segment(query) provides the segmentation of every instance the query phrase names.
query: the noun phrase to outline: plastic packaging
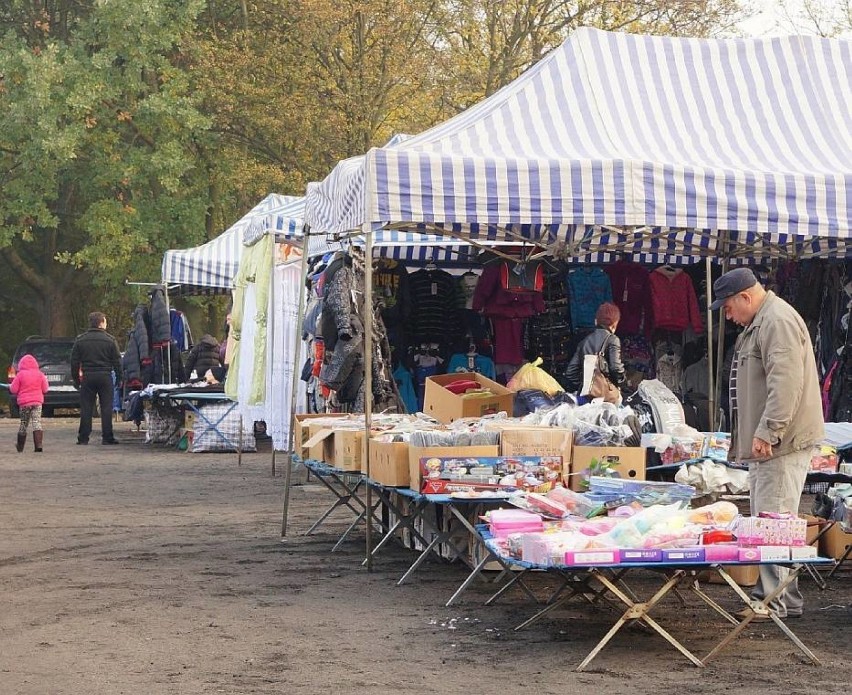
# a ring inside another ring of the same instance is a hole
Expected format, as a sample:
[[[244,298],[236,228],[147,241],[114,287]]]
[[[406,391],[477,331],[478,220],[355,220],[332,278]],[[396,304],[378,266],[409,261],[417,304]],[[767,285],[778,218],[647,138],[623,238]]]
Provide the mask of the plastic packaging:
[[[539,366],[544,362],[539,356],[534,362],[525,364],[521,367],[509,381],[506,387],[513,391],[518,391],[524,389],[538,389],[551,396],[564,391],[559,382]]]

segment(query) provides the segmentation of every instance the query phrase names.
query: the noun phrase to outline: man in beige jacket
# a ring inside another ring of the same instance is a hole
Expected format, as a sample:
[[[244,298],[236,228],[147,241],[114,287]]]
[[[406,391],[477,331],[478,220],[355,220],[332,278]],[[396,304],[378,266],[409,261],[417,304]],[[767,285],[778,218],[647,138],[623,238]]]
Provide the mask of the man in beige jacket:
[[[803,486],[814,446],[825,437],[818,377],[811,339],[803,320],[792,306],[760,285],[750,269],[739,268],[722,275],[713,285],[714,299],[711,309],[723,308],[726,317],[744,328],[736,343],[730,378],[732,437],[731,451],[735,459],[749,465],[750,502],[752,516],[762,512],[789,512],[797,515]],[[796,582],[792,582],[769,606],[782,618],[801,617],[804,602]],[[753,598],[763,599],[776,589],[789,570],[775,566],[761,565],[759,580],[752,593]],[[742,618],[749,614],[750,609],[745,609]]]

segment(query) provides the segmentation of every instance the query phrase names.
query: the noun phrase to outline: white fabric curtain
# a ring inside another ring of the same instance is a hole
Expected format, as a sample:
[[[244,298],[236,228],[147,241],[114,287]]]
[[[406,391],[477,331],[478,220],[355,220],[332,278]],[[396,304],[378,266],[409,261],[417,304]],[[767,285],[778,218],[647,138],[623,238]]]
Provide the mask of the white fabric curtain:
[[[306,356],[306,347],[302,344],[300,362],[295,364],[296,339],[295,331],[297,323],[300,275],[300,262],[294,262],[276,266],[273,271],[273,281],[270,296],[271,305],[269,311],[271,331],[267,344],[268,355],[267,359],[266,408],[265,421],[275,449],[281,451],[287,449],[291,415],[290,411],[293,370],[300,370]],[[306,412],[305,382],[299,380],[297,394],[296,413]]]

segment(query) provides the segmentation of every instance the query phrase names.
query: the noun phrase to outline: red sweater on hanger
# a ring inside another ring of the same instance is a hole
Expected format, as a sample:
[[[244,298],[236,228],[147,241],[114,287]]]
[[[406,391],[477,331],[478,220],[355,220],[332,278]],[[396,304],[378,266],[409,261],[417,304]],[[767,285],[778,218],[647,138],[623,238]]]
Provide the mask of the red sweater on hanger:
[[[654,328],[673,331],[682,331],[691,326],[695,334],[703,334],[703,327],[697,297],[690,277],[681,270],[663,266],[650,273],[650,284],[654,323]]]
[[[622,260],[605,267],[605,271],[609,277],[611,282],[613,301],[619,308],[621,312],[621,319],[616,332],[620,335],[637,335],[644,332],[645,336],[650,336],[652,311],[650,286],[649,281],[649,271],[638,263]]]

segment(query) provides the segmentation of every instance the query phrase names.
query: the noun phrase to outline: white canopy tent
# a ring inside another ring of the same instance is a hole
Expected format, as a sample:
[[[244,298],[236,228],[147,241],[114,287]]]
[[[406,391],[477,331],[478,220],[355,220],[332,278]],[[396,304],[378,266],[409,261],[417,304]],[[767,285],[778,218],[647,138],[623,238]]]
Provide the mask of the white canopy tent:
[[[593,252],[615,246],[636,253],[659,253],[670,248],[685,256],[726,256],[768,251],[791,256],[844,253],[850,228],[852,185],[852,42],[799,36],[767,39],[709,40],[628,35],[584,28],[512,83],[459,116],[395,146],[371,149],[364,157],[342,161],[325,181],[308,187],[305,220],[313,228],[335,232],[415,224],[440,229],[459,224],[474,239],[492,224],[550,244],[564,244],[575,251]],[[717,230],[727,230],[724,244]]]
[[[162,281],[166,286],[177,285],[184,286],[202,291],[213,291],[226,292],[232,290],[232,282],[238,268],[243,249],[243,236],[256,218],[265,217],[286,203],[287,197],[272,193],[267,196],[234,224],[217,237],[206,243],[193,248],[170,250],[165,252],[162,265]]]

